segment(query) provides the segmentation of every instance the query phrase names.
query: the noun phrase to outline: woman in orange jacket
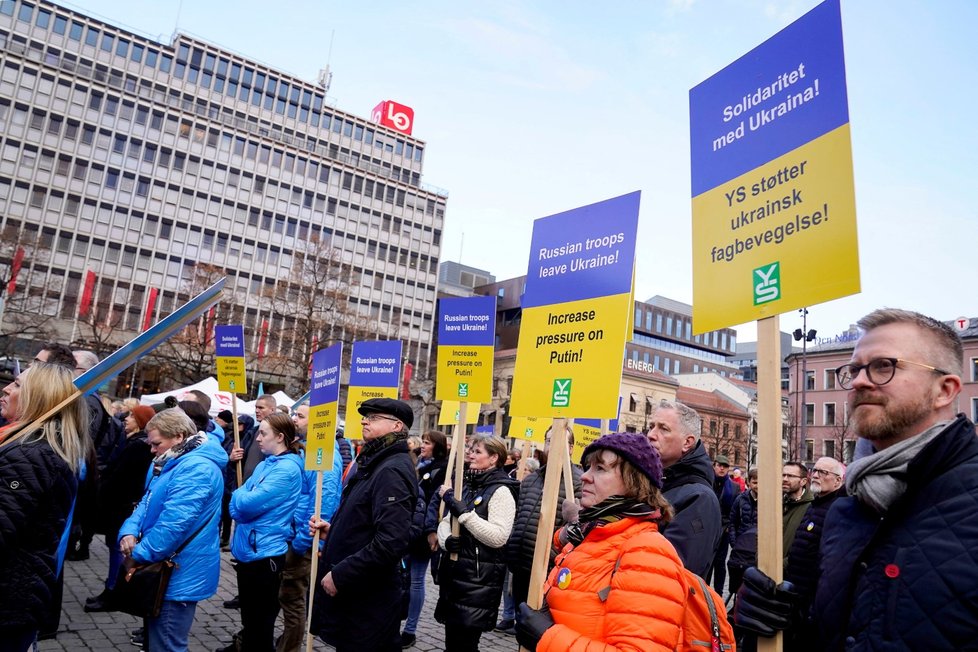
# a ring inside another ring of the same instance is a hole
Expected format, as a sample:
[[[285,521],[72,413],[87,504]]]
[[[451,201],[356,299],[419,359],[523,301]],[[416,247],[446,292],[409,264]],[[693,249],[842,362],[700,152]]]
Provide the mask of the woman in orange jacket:
[[[662,467],[658,452],[640,434],[618,433],[602,436],[584,450],[580,520],[566,527],[559,535],[568,541],[546,581],[544,608],[535,611],[524,602],[520,607],[516,636],[522,646],[540,651],[580,651],[597,649],[594,644],[606,645],[606,650],[675,650],[679,643],[686,593],[682,564],[674,548],[657,530],[671,519],[673,509],[661,495]]]

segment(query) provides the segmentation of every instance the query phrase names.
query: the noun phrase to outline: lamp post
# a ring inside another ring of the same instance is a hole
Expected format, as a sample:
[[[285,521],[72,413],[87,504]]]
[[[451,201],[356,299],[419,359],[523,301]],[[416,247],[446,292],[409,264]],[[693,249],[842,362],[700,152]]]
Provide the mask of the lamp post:
[[[807,439],[807,343],[815,339],[817,332],[815,329],[807,330],[807,316],[808,312],[807,308],[798,309],[803,319],[803,325],[801,329],[796,329],[793,334],[794,341],[802,341],[802,371],[801,394],[802,409],[804,413],[801,420],[801,427],[800,440],[798,443],[798,450],[801,451],[801,446]]]

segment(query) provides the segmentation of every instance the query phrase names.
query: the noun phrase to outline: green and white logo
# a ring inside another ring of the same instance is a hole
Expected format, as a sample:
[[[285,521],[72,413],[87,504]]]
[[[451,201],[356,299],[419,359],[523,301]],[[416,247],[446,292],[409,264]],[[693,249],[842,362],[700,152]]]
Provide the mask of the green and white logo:
[[[468,383],[458,383],[458,397],[463,398],[468,397]]]
[[[572,379],[554,379],[551,407],[568,407],[570,402],[571,385]]]
[[[780,273],[780,263],[777,261],[755,269],[754,268],[752,277],[753,283],[753,304],[757,305],[776,300],[781,298]]]

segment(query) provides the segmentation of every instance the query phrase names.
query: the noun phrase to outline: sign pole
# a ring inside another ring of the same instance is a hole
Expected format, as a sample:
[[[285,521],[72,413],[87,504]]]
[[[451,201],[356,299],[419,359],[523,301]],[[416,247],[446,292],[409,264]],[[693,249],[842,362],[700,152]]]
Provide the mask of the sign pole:
[[[781,477],[782,464],[781,441],[781,409],[779,315],[757,320],[758,348],[758,468],[759,472],[758,513],[758,568],[779,584],[783,579],[782,510]],[[758,638],[758,650],[764,652],[781,652],[784,638],[779,632],[774,638]]]
[[[232,405],[233,427],[235,448],[240,448],[240,432],[238,426],[238,418],[236,400],[236,393],[232,392]],[[237,486],[240,487],[243,483],[243,472],[242,461],[240,458],[236,463],[236,470]]]
[[[464,452],[466,429],[466,424],[468,405],[468,401],[461,401],[459,410],[457,434],[453,441],[453,449],[457,447],[459,448],[455,455],[455,461],[454,495],[457,500],[461,500],[463,485],[462,481],[464,473]],[[458,537],[460,533],[460,524],[457,518],[452,517],[451,524],[452,536]],[[458,557],[457,553],[453,553],[449,556],[452,561],[456,561]]]
[[[458,447],[455,441],[455,432],[458,426],[452,426],[449,435],[452,440],[452,444],[447,461],[445,478],[442,485],[443,489],[447,489],[452,486],[452,471],[454,467]],[[438,521],[440,522],[444,515],[444,503],[442,502],[439,506]]]
[[[317,528],[314,534],[311,551],[311,566],[307,607],[306,648],[306,652],[312,652],[314,637],[311,630],[313,611],[313,601],[315,593],[317,575],[318,571],[319,550],[320,530]],[[314,513],[314,517],[318,520],[321,511],[322,499],[323,471],[316,471],[316,489]],[[239,478],[240,476],[240,462],[239,464]]]
[[[522,482],[527,472],[527,459],[530,453],[530,443],[528,440],[524,440],[521,445],[521,456],[517,468],[517,480]]]

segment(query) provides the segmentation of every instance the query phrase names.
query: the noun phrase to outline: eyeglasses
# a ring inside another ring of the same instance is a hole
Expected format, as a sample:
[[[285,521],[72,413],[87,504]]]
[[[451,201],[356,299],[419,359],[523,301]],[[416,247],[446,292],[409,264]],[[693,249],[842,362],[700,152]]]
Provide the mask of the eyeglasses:
[[[898,367],[902,364],[908,364],[923,368],[941,375],[948,375],[950,372],[925,364],[898,358],[876,358],[863,365],[851,364],[842,365],[835,370],[836,376],[840,386],[844,389],[851,389],[854,382],[862,370],[866,370],[868,380],[875,385],[880,386],[887,384],[892,380]]]
[[[400,420],[395,417],[390,416],[377,413],[370,413],[372,414],[365,415],[364,419],[369,422],[373,422],[379,420],[387,420],[396,422]]]
[[[812,475],[833,475],[841,478],[840,474],[833,472],[829,470],[825,470],[817,468],[814,468],[811,472]]]

